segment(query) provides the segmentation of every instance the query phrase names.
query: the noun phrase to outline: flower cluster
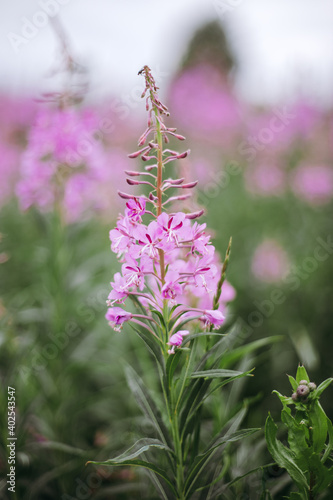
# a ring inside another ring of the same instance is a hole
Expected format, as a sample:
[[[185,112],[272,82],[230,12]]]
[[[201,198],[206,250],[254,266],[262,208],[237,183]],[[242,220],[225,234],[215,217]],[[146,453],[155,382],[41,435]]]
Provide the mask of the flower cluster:
[[[175,160],[185,158],[190,151],[180,152],[167,148],[163,150],[163,143],[169,143],[170,138],[185,140],[176,130],[165,125],[163,118],[169,114],[167,109],[158,97],[156,84],[147,66],[141,71],[145,74],[146,87],[144,93],[148,115],[148,126],[139,140],[139,150],[129,155],[130,159],[140,157],[146,164],[144,171],[126,171],[128,185],[148,186],[150,194],[136,196],[119,191],[120,197],[126,200],[125,214],[119,217],[116,228],[110,231],[111,248],[117,255],[122,264],[121,272],[115,274],[108,300],[109,307],[106,317],[114,329],[119,330],[125,321],[131,321],[142,325],[158,337],[156,330],[156,317],[163,316],[167,323],[171,326],[167,333],[166,344],[173,347],[168,351],[173,354],[175,347],[181,345],[183,336],[189,333],[179,328],[190,321],[200,319],[207,328],[219,328],[225,319],[224,312],[226,303],[234,298],[235,292],[231,285],[225,281],[218,305],[213,303],[221,272],[221,266],[209,236],[206,231],[206,224],[200,224],[196,220],[203,214],[203,210],[190,213],[166,211],[166,207],[173,201],[187,199],[190,195],[188,191],[196,186],[197,181],[185,183],[183,178],[163,177],[164,170]],[[127,298],[132,298],[139,304],[144,314],[129,313],[114,304],[124,304]],[[186,194],[179,194],[182,190],[186,190]]]
[[[50,106],[40,111],[37,116],[28,138],[28,146],[21,160],[21,177],[16,187],[16,191],[20,201],[20,207],[24,210],[35,204],[41,211],[50,211],[57,205],[61,208],[67,221],[72,222],[85,216],[91,211],[100,211],[110,207],[110,192],[106,193],[104,186],[110,183],[110,176],[127,166],[122,157],[116,150],[112,150],[108,157],[101,142],[95,137],[95,133],[98,128],[98,117],[96,113],[88,109],[81,110],[72,107],[64,108],[54,108]]]

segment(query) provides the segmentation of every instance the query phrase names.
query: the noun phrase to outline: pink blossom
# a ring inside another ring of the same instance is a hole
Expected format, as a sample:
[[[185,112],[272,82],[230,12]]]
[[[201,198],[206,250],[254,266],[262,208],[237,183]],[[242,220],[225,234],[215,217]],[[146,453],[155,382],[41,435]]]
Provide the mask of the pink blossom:
[[[273,239],[267,239],[260,244],[256,249],[252,261],[251,268],[254,275],[258,280],[269,283],[279,282],[288,274],[290,266],[288,255],[278,242]]]
[[[239,107],[237,101],[232,94],[223,77],[219,71],[211,65],[203,64],[185,70],[174,83],[171,90],[171,100],[173,111],[181,125],[194,132],[202,135],[203,133],[211,136],[215,133],[220,139],[227,140],[234,131],[240,122]]]
[[[204,313],[203,317],[201,318],[204,322],[206,327],[212,325],[213,325],[214,329],[216,329],[220,327],[223,323],[225,319],[225,317],[220,310],[205,310]]]
[[[333,170],[331,166],[323,164],[318,165],[301,165],[297,167],[292,177],[291,183],[292,189],[297,196],[307,202],[314,205],[321,205],[329,202],[333,196]]]
[[[106,302],[110,305],[114,305],[112,304],[116,302],[119,303],[123,303],[128,296],[128,285],[126,280],[119,272],[114,275],[114,282],[111,282],[112,289],[108,297],[108,301]]]
[[[169,215],[164,212],[157,218],[157,223],[161,230],[161,235],[165,238],[167,242],[174,241],[177,246],[179,241],[182,236],[183,232],[183,228],[185,221],[185,213],[179,212],[174,215]]]
[[[245,181],[247,189],[252,193],[264,196],[279,195],[284,193],[286,180],[285,179],[285,173],[279,166],[274,163],[270,163],[269,162],[256,164],[253,168],[249,167],[245,172]]]
[[[118,307],[117,307],[108,308],[105,318],[108,320],[110,326],[116,331],[120,331],[124,322],[131,320],[132,316],[132,314]]]
[[[141,217],[145,212],[146,203],[145,199],[141,197],[142,198],[136,198],[129,200],[126,204],[127,209],[126,209],[125,213],[128,218],[134,223],[141,223],[142,221]]]
[[[171,336],[169,340],[168,345],[170,345],[173,347],[167,352],[170,354],[174,354],[175,350],[175,347],[180,347],[183,341],[183,336],[185,336],[189,334],[189,331],[185,330],[181,330]]]
[[[163,298],[165,299],[169,299],[173,302],[175,301],[176,297],[182,293],[182,288],[178,281],[180,277],[180,275],[176,272],[172,270],[169,270],[166,274],[165,279],[165,283],[162,288],[161,293]]]

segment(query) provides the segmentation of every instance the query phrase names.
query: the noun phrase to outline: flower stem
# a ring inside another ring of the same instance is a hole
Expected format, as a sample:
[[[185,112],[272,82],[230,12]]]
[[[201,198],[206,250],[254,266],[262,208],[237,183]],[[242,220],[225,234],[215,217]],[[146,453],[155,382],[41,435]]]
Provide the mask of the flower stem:
[[[156,136],[158,148],[157,153],[157,177],[156,182],[157,204],[157,216],[161,215],[162,211],[162,192],[163,170],[163,139],[161,131],[161,127],[160,123],[158,119],[158,112],[155,107],[156,127]],[[161,249],[159,249],[160,268],[162,285],[164,285],[165,281],[165,272],[164,251]]]

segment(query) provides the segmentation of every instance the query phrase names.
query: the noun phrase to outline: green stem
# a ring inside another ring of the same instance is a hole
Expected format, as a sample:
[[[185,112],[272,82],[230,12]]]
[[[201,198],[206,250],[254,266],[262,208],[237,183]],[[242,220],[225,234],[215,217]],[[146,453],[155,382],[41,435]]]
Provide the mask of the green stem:
[[[160,123],[158,119],[158,112],[155,108],[156,122],[156,137],[158,146],[157,153],[157,178],[156,183],[157,205],[157,211],[156,209],[157,216],[161,215],[162,211],[162,199],[163,161],[163,140]],[[159,250],[160,266],[162,286],[165,282],[165,272],[164,251],[160,249]]]

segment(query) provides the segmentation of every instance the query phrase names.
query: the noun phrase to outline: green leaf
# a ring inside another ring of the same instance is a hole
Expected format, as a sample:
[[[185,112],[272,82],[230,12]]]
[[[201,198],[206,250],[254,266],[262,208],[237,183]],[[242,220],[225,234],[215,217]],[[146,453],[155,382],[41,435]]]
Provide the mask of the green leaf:
[[[282,403],[284,407],[287,405],[292,404],[293,402],[292,398],[290,397],[285,396],[278,392],[278,391],[275,390],[271,392],[275,394],[276,394]]]
[[[164,360],[159,344],[158,346],[158,341],[149,333],[143,330],[140,331],[138,328],[134,327],[132,323],[130,323],[130,326],[134,329],[137,334],[145,343],[149,350],[154,356],[156,360],[162,368],[163,370],[165,365]]]
[[[225,379],[220,382],[217,383],[205,396],[203,401],[205,400],[213,393],[217,390],[230,383],[240,378],[250,375],[253,370],[250,370],[246,372],[242,372],[242,375],[236,375],[236,376]]]
[[[313,448],[314,452],[319,453],[323,450],[326,440],[327,436],[328,426],[327,422],[328,418],[325,413],[318,400],[312,401],[312,403],[308,412],[309,419],[310,419],[312,430]]]
[[[127,450],[118,456],[114,458],[107,461],[115,462],[120,463],[124,461],[132,460],[152,447],[157,448],[163,449],[173,453],[173,451],[161,441],[156,439],[148,438],[144,438],[139,440]]]
[[[292,492],[290,495],[289,500],[304,500],[304,496],[298,492]]]
[[[308,486],[306,477],[296,463],[292,452],[286,447],[276,438],[277,428],[270,414],[267,418],[265,428],[265,434],[268,450],[276,462],[280,467],[285,468],[300,490],[305,495],[308,490]]]
[[[314,397],[319,398],[325,389],[332,383],[333,379],[333,378],[329,378],[322,382],[318,387],[313,393]]]
[[[280,341],[285,337],[282,336],[274,336],[258,340],[239,347],[228,352],[223,356],[223,366],[227,366],[236,362],[240,359],[242,359],[247,355],[260,348],[272,343]]]
[[[174,354],[170,355],[167,361],[166,366],[166,373],[168,384],[168,388],[170,388],[172,384],[172,381],[175,370],[177,367],[180,358],[182,354],[181,350],[177,350]]]
[[[179,407],[180,409],[185,400],[183,397],[184,390],[189,379],[190,379],[189,374],[192,370],[195,359],[196,347],[198,341],[194,340],[191,351],[186,357],[186,362],[179,379],[179,390],[176,401],[175,406],[175,412]]]
[[[172,482],[169,478],[164,470],[151,463],[146,461],[136,460],[125,460],[121,462],[117,462],[113,460],[109,460],[104,462],[90,461],[87,462],[86,465],[89,464],[109,466],[134,466],[143,467],[149,470],[163,478],[170,488],[177,497],[177,493],[174,487]]]
[[[333,430],[332,421],[331,423],[330,419],[327,419],[329,441],[325,449],[325,451],[322,458],[322,461],[324,464],[329,457],[333,448]]]
[[[188,342],[196,338],[204,336],[226,336],[226,334],[219,333],[213,332],[198,332],[200,333],[196,333],[186,336],[183,340],[183,344],[181,345],[185,345]]]
[[[294,392],[296,392],[298,387],[298,384],[295,378],[289,375],[288,374],[288,378]]]
[[[195,489],[200,476],[215,452],[219,447],[230,442],[235,442],[244,438],[256,432],[261,429],[247,429],[238,431],[232,434],[227,434],[222,438],[217,441],[216,444],[204,453],[200,455],[195,459],[193,464],[190,470],[189,470],[187,479],[185,483],[185,499],[189,499]]]
[[[156,314],[161,322],[161,324],[165,329],[165,321],[163,316],[160,311],[157,310],[152,308],[151,310],[152,314]]]
[[[167,429],[164,423],[160,412],[157,407],[155,403],[148,392],[142,380],[134,370],[133,368],[128,365],[125,370],[127,380],[130,388],[138,404],[144,413],[149,419],[153,424],[159,435],[164,444],[171,447],[171,440]]]
[[[306,370],[304,366],[303,365],[299,365],[297,370],[296,377],[296,381],[298,385],[301,380],[307,380],[305,381],[310,382],[310,380]]]
[[[296,421],[288,409],[284,409],[281,413],[281,419],[283,423],[287,426],[288,430],[288,441],[290,449],[295,455],[295,463],[303,470],[308,470],[309,466],[309,458],[313,450],[308,446],[306,438],[307,434],[307,429],[306,425]]]
[[[191,378],[203,378],[207,379],[214,378],[223,378],[244,376],[244,372],[234,370],[220,369],[211,369],[213,370],[196,371],[191,374]]]

